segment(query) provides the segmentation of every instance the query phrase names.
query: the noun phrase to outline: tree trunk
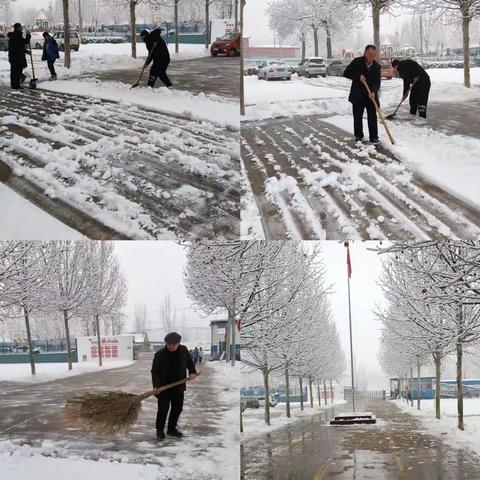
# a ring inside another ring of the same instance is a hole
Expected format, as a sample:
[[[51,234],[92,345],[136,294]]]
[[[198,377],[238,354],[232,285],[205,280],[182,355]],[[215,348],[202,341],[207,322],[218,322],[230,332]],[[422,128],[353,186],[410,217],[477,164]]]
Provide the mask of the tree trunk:
[[[469,28],[470,24],[470,18],[469,13],[467,8],[467,11],[463,12],[462,24],[463,40],[463,49],[464,71],[464,84],[467,88],[471,88],[470,69],[470,54],[469,50],[470,42]]]
[[[320,408],[321,406],[321,402],[320,387],[319,380],[317,380],[317,389],[318,401]]]
[[[420,362],[421,361],[417,360],[417,409],[420,410],[421,388],[421,369]]]
[[[464,324],[462,306],[459,304],[457,316],[459,328],[457,344],[456,343],[457,369],[456,375],[457,391],[457,399],[458,421],[458,427],[460,430],[464,430],[464,423],[463,400],[463,346],[461,338],[463,334],[463,322]]]
[[[36,375],[35,359],[34,360],[33,345],[31,335],[29,316],[28,310],[24,305],[23,309],[25,321],[27,337],[28,346],[29,350],[29,356],[31,369],[31,373],[32,375]]]
[[[242,116],[245,116],[246,111],[245,110],[245,93],[244,78],[245,80],[244,73],[244,55],[243,34],[244,12],[245,0],[241,0],[240,7],[240,22],[241,40],[240,57],[241,55],[240,62],[240,112]]]
[[[412,408],[413,406],[413,367],[410,367],[410,381],[411,385],[410,388],[410,397],[411,395],[410,401]]]
[[[209,38],[210,28],[210,0],[205,0],[205,22],[206,26],[205,31],[205,49],[209,49],[209,44],[210,36]]]
[[[228,364],[231,360],[231,331],[230,333],[231,325],[230,312],[228,312],[228,318],[226,327],[225,332],[225,360]]]
[[[290,397],[289,384],[289,380],[288,363],[285,368],[285,372],[286,390],[286,415],[289,419],[291,415],[290,412]]]
[[[299,377],[300,396],[301,411],[305,410],[304,409],[303,391],[303,381],[302,377]]]
[[[334,400],[333,389],[332,384],[332,380],[329,381],[330,389],[330,394],[331,402],[332,404]]]
[[[174,13],[175,33],[175,53],[179,54],[179,35],[178,14],[178,8],[179,0],[175,0],[174,7]]]
[[[231,366],[235,366],[236,354],[236,318],[234,313],[235,311],[235,301],[234,303],[234,308],[232,313],[231,314],[231,336],[232,338],[231,343],[232,341],[231,349],[232,353],[231,354]]]
[[[265,399],[269,398],[269,379],[268,370],[264,368],[263,373],[264,387]],[[264,419],[266,424],[270,426],[270,408],[269,401],[265,401],[264,412]]]
[[[318,32],[318,28],[314,25],[312,25],[313,30],[314,42],[314,53],[315,57],[318,57],[319,53],[319,45]]]
[[[64,31],[65,36],[64,41],[64,66],[69,69],[71,66],[71,62],[70,39],[70,30],[69,7],[69,0],[63,0],[63,9]]]
[[[309,380],[309,385],[310,401],[310,405],[312,409],[313,407],[313,382],[311,378]]]
[[[439,419],[441,418],[440,407],[440,399],[441,387],[440,383],[441,379],[441,358],[439,354],[434,354],[434,359],[436,375],[436,381],[435,402],[435,406],[436,418]]]
[[[234,0],[234,21],[235,31],[238,31],[238,25],[239,21],[238,18],[238,0]]]
[[[96,327],[97,339],[97,346],[98,352],[99,366],[102,367],[102,356],[101,339],[100,326],[99,319],[99,315],[96,315],[95,318]]]
[[[131,0],[130,3],[130,19],[131,41],[131,46],[132,56],[133,58],[137,58],[137,54],[136,33],[136,0]]]
[[[301,39],[301,50],[302,60],[304,60],[306,56],[306,41],[305,34],[306,33],[302,32]]]
[[[69,329],[68,318],[68,314],[67,310],[63,310],[64,318],[65,331],[67,348],[68,369],[68,370],[72,370],[72,359],[71,355],[70,338]]]
[[[326,406],[327,404],[327,393],[326,382],[324,379],[323,383],[324,387],[324,402]]]
[[[79,23],[79,32],[81,33],[83,30],[83,24],[82,7],[82,0],[78,0],[78,5]]]
[[[372,13],[373,29],[374,35],[373,42],[377,49],[377,62],[380,58],[381,47],[380,36],[380,20],[381,0],[372,0]]]
[[[325,22],[326,38],[327,58],[329,59],[333,58],[332,49],[332,45],[330,29],[328,21]]]

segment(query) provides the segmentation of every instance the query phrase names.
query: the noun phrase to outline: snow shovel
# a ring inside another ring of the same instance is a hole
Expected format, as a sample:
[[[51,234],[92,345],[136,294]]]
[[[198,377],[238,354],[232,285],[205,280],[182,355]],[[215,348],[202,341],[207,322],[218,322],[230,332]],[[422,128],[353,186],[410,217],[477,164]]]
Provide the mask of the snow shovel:
[[[389,139],[392,144],[395,144],[393,138],[385,120],[384,114],[378,105],[375,98],[371,98],[371,99],[375,106],[376,111],[380,118],[380,120],[384,127],[386,131],[387,135]],[[366,81],[362,79],[363,80],[361,80],[367,90],[368,94],[371,95],[371,91]]]
[[[110,433],[125,430],[136,422],[141,409],[141,402],[155,394],[155,390],[150,390],[142,394],[137,395],[124,392],[108,391],[97,393],[88,393],[80,395],[68,400],[64,408],[64,418],[71,424],[79,424],[87,430],[102,433]],[[186,383],[190,380],[186,378],[179,381],[165,385],[158,389],[158,393]],[[198,377],[201,372],[197,372]]]
[[[157,46],[157,44],[152,50],[148,56],[143,67],[139,77],[138,81],[129,88],[132,89],[138,87],[142,78],[144,72]]]
[[[393,113],[386,116],[385,118],[391,120],[389,119],[393,119],[401,106],[406,98],[408,97],[411,92],[411,91],[417,80],[414,80],[414,81],[410,86],[406,96],[402,97],[402,99],[401,101]]]
[[[33,56],[32,51],[31,44],[29,44],[29,49],[31,62],[32,70],[32,79],[30,80],[29,87],[31,89],[36,89],[37,87],[37,83],[38,79],[36,79],[34,69]]]

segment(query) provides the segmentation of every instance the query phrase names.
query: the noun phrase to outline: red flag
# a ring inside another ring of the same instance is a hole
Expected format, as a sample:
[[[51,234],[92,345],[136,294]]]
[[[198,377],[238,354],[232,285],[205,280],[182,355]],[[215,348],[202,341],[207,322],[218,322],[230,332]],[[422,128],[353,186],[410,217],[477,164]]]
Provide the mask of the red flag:
[[[236,324],[237,328],[237,329],[240,333],[241,329],[241,319],[239,318]]]
[[[345,245],[347,249],[347,267],[348,277],[351,278],[352,272],[351,260],[350,256],[349,247],[349,243],[345,241]]]

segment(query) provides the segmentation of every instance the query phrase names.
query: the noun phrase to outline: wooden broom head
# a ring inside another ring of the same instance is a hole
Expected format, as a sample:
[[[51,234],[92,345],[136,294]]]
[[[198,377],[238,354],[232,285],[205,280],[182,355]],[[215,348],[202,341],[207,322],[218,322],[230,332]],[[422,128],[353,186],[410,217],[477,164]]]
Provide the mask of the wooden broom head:
[[[107,391],[99,393],[87,393],[68,400],[64,408],[64,419],[71,424],[78,425],[89,431],[94,431],[98,433],[111,433],[119,431],[125,431],[136,422],[141,409],[141,401],[145,399],[145,395],[138,395],[122,392]]]

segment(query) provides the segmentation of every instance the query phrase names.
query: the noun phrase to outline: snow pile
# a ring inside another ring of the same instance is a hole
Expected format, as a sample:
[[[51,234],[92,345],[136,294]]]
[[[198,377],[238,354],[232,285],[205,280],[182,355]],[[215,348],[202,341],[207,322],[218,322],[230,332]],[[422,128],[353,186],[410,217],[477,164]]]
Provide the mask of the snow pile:
[[[97,362],[85,362],[72,364],[73,369],[69,372],[67,363],[36,363],[36,376],[31,376],[31,371],[30,364],[0,364],[0,381],[19,382],[30,382],[37,383],[49,381],[61,378],[70,377],[87,373],[126,367],[132,365],[135,361],[119,361],[104,359],[103,366],[99,367]]]
[[[435,407],[434,400],[421,400],[421,410],[416,409],[416,401],[414,401],[414,407],[402,400],[395,400],[394,403],[403,410],[419,419],[427,432],[433,435],[438,436],[450,446],[454,448],[463,448],[467,450],[472,450],[480,455],[480,398],[464,398],[464,431],[459,430],[457,426],[457,398],[446,398],[441,400],[441,420],[435,419]]]
[[[334,403],[322,404],[321,406],[315,405],[312,409],[309,402],[305,402],[303,412],[300,408],[300,403],[295,402],[291,403],[291,418],[286,417],[286,404],[282,403],[270,409],[271,421],[270,427],[264,421],[264,406],[257,409],[246,409],[243,413],[243,425],[242,442],[276,430],[284,427],[290,424],[307,420],[313,416],[321,414],[324,411],[346,403],[346,400],[334,400]]]
[[[243,161],[242,162],[242,185],[241,208],[240,212],[241,214],[241,240],[266,240],[263,230],[261,215],[252,190],[250,184]]]

